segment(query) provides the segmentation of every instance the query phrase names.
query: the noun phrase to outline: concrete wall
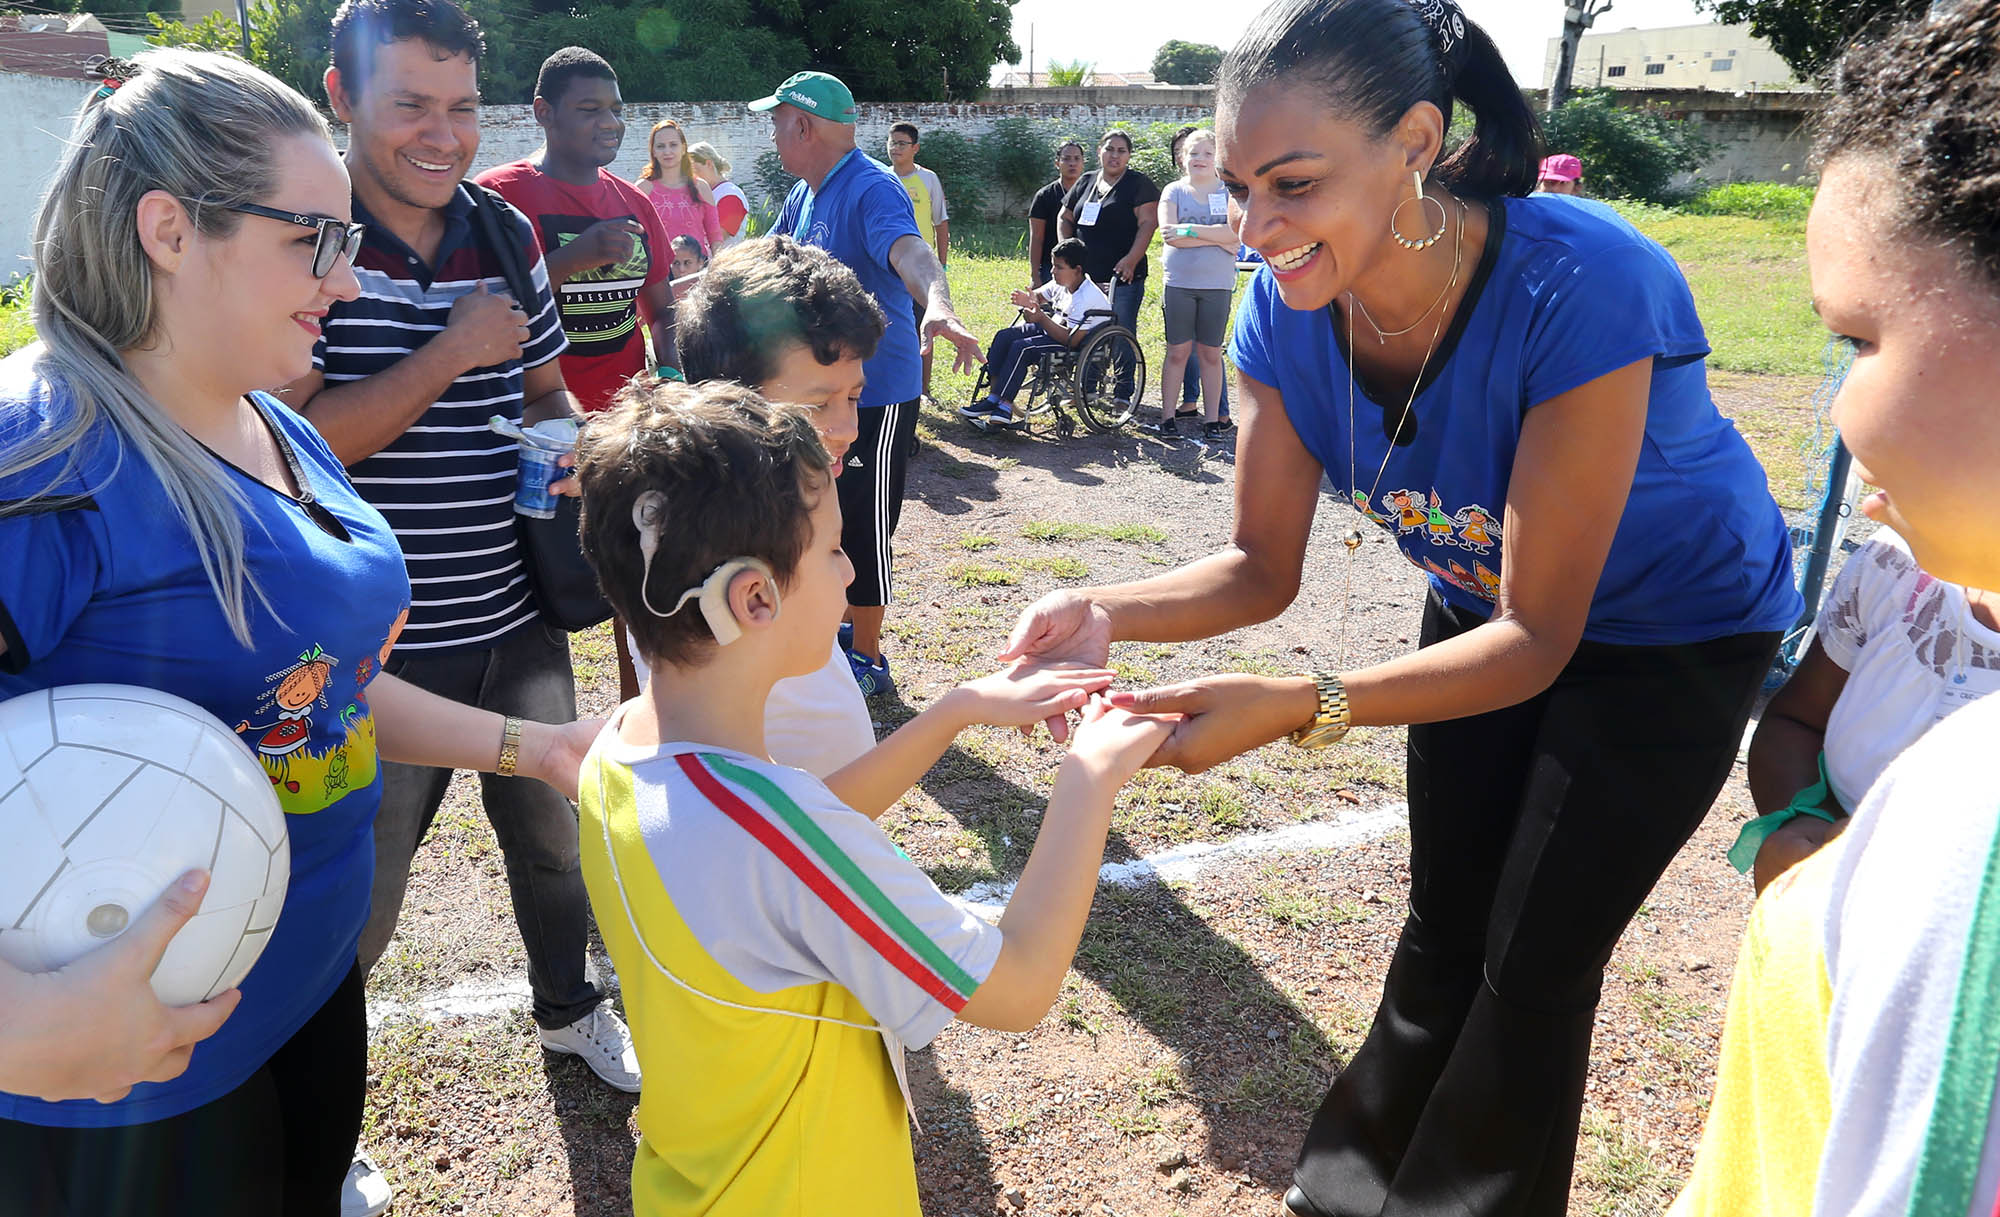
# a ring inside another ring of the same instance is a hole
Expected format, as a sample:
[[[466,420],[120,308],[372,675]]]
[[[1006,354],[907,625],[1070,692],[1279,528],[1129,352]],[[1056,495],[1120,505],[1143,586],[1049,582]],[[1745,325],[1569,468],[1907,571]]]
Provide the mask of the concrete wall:
[[[38,203],[57,164],[75,116],[98,82],[5,72],[0,72],[0,112],[16,118],[0,125],[0,166],[5,166],[7,185],[0,193],[0,283],[29,268],[33,219]]]
[[[1129,100],[1132,90],[1035,90],[1037,101],[860,106],[858,140],[865,149],[880,150],[892,122],[910,120],[926,132],[945,128],[975,138],[1006,116],[1043,120],[1071,130],[1095,130],[1120,123],[1136,127],[1153,123],[1192,121],[1209,115],[1213,105],[1212,90],[1176,90],[1140,101]],[[1748,94],[1634,91],[1620,100],[1665,106],[1672,115],[1697,121],[1724,150],[1703,176],[1709,180],[1794,181],[1807,174],[1804,121],[1820,100],[1816,93]],[[26,266],[34,210],[76,111],[92,86],[84,82],[0,72],[0,111],[17,117],[0,127],[0,164],[8,167],[9,188],[0,192],[0,282]],[[754,162],[770,145],[766,118],[748,112],[740,102],[630,104],[625,149],[613,171],[632,179],[644,168],[646,135],[657,118],[672,117],[696,140],[709,140],[733,161],[737,182],[755,199]],[[488,106],[482,114],[482,141],[474,172],[530,154],[542,141],[529,106]],[[1124,95],[1117,101],[1092,100],[1097,93]]]

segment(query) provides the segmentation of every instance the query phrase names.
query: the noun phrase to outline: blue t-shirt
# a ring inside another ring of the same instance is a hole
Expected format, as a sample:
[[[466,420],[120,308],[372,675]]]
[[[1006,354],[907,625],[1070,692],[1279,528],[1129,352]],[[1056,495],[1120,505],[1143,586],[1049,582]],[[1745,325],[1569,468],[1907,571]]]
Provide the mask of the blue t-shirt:
[[[126,1125],[170,1117],[209,1103],[240,1085],[320,1008],[354,965],[358,938],[369,908],[373,866],[372,828],[381,790],[375,727],[366,694],[410,602],[410,588],[395,538],[382,517],[350,488],[339,462],[312,427],[272,397],[253,398],[295,458],[302,485],[338,524],[323,527],[303,505],[219,461],[217,467],[245,497],[245,562],[273,609],[250,597],[248,612],[254,650],[234,639],[187,533],[155,475],[107,422],[81,441],[79,466],[22,513],[0,516],[1,698],[64,685],[101,681],[150,687],[194,701],[236,732],[263,765],[286,815],[292,872],[279,919],[265,950],[240,987],[242,1001],[217,1034],[195,1046],[187,1072],[168,1083],[138,1085],[119,1103],[48,1102],[0,1093],[0,1118],[69,1128]],[[62,394],[37,372],[33,348],[0,363],[0,452],[17,444],[66,408]],[[0,504],[32,497],[61,466],[59,457],[0,482]]]
[[[918,235],[908,194],[894,171],[857,151],[850,151],[828,174],[816,192],[803,181],[794,183],[772,231],[826,250],[851,269],[883,309],[888,325],[873,357],[864,363],[865,386],[858,403],[861,408],[878,407],[917,399],[922,388],[919,342],[909,291],[889,261],[890,248],[904,235]]]
[[[1654,360],[1647,423],[1632,489],[1594,596],[1583,637],[1623,646],[1677,644],[1789,627],[1799,614],[1786,528],[1755,455],[1708,395],[1704,360],[1709,349],[1686,282],[1671,257],[1603,204],[1560,195],[1500,199],[1474,279],[1411,408],[1417,434],[1407,445],[1391,445],[1387,435],[1405,402],[1373,399],[1358,384],[1350,480],[1348,369],[1333,310],[1287,309],[1268,270],[1258,270],[1238,310],[1230,356],[1242,373],[1278,390],[1300,439],[1348,501],[1394,534],[1403,553],[1453,606],[1489,615],[1501,584],[1506,496],[1524,418],[1533,407],[1643,358]]]

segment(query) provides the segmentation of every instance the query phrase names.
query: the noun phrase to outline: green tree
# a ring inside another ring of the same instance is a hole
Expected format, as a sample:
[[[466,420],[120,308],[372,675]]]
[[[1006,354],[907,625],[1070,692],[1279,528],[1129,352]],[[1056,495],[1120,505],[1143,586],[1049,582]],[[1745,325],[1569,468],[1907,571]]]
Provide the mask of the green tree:
[[[1930,6],[1930,0],[1697,0],[1698,6],[1712,12],[1725,24],[1748,24],[1753,35],[1770,43],[1801,80],[1822,80],[1849,43],[1876,26],[1922,16]]]
[[[1046,82],[1049,87],[1068,88],[1082,87],[1086,84],[1094,64],[1079,59],[1068,63],[1057,61],[1051,61],[1046,71]]]
[[[460,0],[481,25],[489,48],[481,66],[482,93],[490,103],[526,103],[543,58],[566,44],[591,47],[613,64],[627,101],[747,100],[767,93],[780,80],[801,68],[816,67],[839,74],[861,100],[968,100],[984,89],[991,64],[1017,59],[1008,0],[833,0],[688,0],[670,5],[645,0],[581,5],[559,0]],[[251,59],[316,100],[324,99],[321,81],[330,53],[328,30],[338,0],[257,0],[252,7]],[[155,43],[213,46],[235,23],[163,23],[153,34]]]
[[[1713,155],[1713,146],[1685,121],[1669,119],[1656,108],[1625,108],[1614,103],[1615,90],[1605,89],[1583,92],[1544,119],[1546,148],[1578,156],[1584,164],[1586,191],[1598,197],[1637,199],[1662,204],[1676,201],[1672,181],[1676,175],[1698,169]]]
[[[1194,43],[1175,39],[1162,44],[1153,58],[1151,70],[1156,81],[1176,85],[1206,85],[1214,83],[1223,57],[1223,51],[1215,45]]]

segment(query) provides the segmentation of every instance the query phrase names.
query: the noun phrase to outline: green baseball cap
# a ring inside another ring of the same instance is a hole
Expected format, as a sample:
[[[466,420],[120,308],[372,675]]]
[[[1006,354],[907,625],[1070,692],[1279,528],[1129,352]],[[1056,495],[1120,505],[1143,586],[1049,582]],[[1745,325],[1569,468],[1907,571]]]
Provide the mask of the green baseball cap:
[[[852,93],[844,83],[830,74],[814,71],[805,71],[794,74],[777,87],[773,95],[748,102],[750,111],[768,111],[782,104],[791,104],[817,117],[844,124],[854,124],[857,120],[856,106]]]

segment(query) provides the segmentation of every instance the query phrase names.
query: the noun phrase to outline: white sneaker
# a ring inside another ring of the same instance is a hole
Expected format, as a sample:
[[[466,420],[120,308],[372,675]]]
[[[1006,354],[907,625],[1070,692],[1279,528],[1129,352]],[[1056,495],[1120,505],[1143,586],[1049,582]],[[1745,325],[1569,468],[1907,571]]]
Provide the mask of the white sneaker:
[[[539,1029],[540,1042],[546,1050],[560,1054],[579,1056],[603,1082],[624,1093],[639,1093],[641,1086],[640,1067],[628,1028],[608,1003],[601,1003],[589,1014],[566,1027],[555,1030]]]
[[[378,1166],[363,1153],[357,1151],[341,1187],[340,1206],[341,1217],[378,1217],[387,1210],[393,1197],[393,1190]]]

